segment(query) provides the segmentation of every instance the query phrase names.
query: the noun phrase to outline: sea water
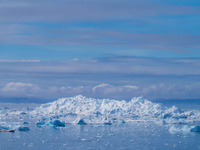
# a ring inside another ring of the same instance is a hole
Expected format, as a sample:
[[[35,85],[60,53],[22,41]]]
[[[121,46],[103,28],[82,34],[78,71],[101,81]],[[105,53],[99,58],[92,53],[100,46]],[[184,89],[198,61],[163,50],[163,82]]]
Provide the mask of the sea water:
[[[200,149],[200,132],[190,132],[191,127],[200,125],[198,113],[199,103],[197,100],[195,105],[197,110],[193,112],[193,107],[188,105],[191,103],[179,102],[173,103],[173,101],[168,102],[167,108],[162,104],[154,103],[147,101],[146,102],[140,98],[134,99],[133,103],[123,102],[116,102],[119,104],[115,105],[116,101],[105,100],[105,102],[101,103],[102,100],[89,99],[79,96],[72,98],[59,100],[53,103],[45,104],[41,106],[37,104],[4,104],[1,109],[1,126],[7,127],[11,129],[15,129],[15,133],[5,132],[0,132],[0,149],[5,150],[9,149],[24,150],[31,149],[35,150],[54,149],[70,149],[76,150],[85,149],[120,149],[149,150],[188,149]],[[59,120],[65,123],[65,127],[53,125],[52,121]],[[77,119],[84,119],[87,125],[77,125]],[[168,109],[174,105],[181,106],[180,110]],[[25,131],[18,131],[19,127],[27,127],[31,130]],[[185,117],[181,118],[175,118],[178,116],[187,115],[190,110],[192,113]],[[44,121],[44,125],[37,126],[37,122]],[[106,121],[111,121],[111,124],[105,124]],[[90,109],[90,107],[94,107],[95,104],[96,108]],[[134,107],[129,107],[132,103]],[[139,111],[140,106],[143,110]],[[70,103],[71,108],[68,107]],[[70,110],[71,114],[67,111]]]

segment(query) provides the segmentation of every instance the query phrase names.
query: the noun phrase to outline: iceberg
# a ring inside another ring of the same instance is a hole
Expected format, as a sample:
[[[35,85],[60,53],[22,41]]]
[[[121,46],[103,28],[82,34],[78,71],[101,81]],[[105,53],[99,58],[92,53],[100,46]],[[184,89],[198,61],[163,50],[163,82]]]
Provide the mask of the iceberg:
[[[0,126],[0,132],[16,132],[14,131],[20,127],[20,126],[18,122],[2,122]]]
[[[65,122],[61,122],[60,120],[54,120],[54,122],[52,124],[57,127],[65,127]]]
[[[200,126],[196,125],[198,126],[193,126],[185,125],[181,128],[179,128],[174,126],[170,127],[169,132],[171,133],[184,132],[182,133],[196,132],[200,132]]]
[[[43,126],[44,124],[45,126],[45,122],[41,121],[39,122],[38,122],[35,124],[39,127]]]
[[[172,126],[169,128],[169,132],[173,134],[176,133],[181,132],[186,133],[190,132],[191,127],[187,125],[183,126],[182,128],[178,127]]]
[[[62,117],[63,118],[74,118],[75,121],[78,117],[79,117],[90,122],[102,122],[107,118],[118,118],[116,119],[127,117],[133,117],[137,116],[142,117],[153,117],[158,116],[163,112],[162,108],[160,104],[153,103],[140,97],[132,99],[130,102],[126,102],[125,100],[121,101],[116,100],[102,99],[87,98],[83,96],[79,95],[79,96],[67,98],[62,98],[56,101],[51,103],[43,104],[39,107],[32,111],[31,114],[37,116],[46,118],[49,117],[58,116],[58,118]]]
[[[18,130],[19,131],[29,131],[30,130],[29,127],[27,127],[21,126],[23,127],[19,127]]]
[[[199,127],[197,126],[195,127],[200,119],[200,112],[196,110],[186,111],[181,110],[175,106],[169,108],[165,107],[158,103],[154,103],[142,97],[136,97],[128,101],[123,100],[101,99],[89,98],[79,95],[74,97],[62,98],[52,102],[40,105],[31,110],[29,109],[21,111],[17,110],[2,109],[0,112],[0,119],[2,123],[9,119],[9,121],[19,121],[18,123],[8,124],[4,124],[0,126],[0,130],[15,130],[22,126],[29,126],[33,123],[37,125],[37,127],[64,127],[68,124],[85,125],[100,125],[98,124],[105,125],[122,124],[136,121],[148,122],[152,122],[167,126],[172,126],[169,130],[171,132],[199,132]],[[191,125],[189,126],[184,126],[184,128],[180,128],[184,125]]]
[[[165,124],[186,124],[196,120],[200,120],[200,113],[197,111],[183,111],[174,106],[170,108],[163,107],[160,103],[154,103],[141,97],[136,97],[132,99],[128,102],[124,100],[121,101],[117,100],[103,99],[87,98],[79,94],[78,96],[66,98],[62,98],[50,103],[40,105],[40,106],[29,112],[29,114],[39,119],[44,118],[42,122],[38,122],[37,126],[41,126],[53,119],[60,119],[64,121],[69,123],[82,124],[101,124],[110,125],[114,123],[124,123],[133,120],[153,121],[158,122]]]
[[[190,132],[200,132],[200,126],[193,126],[192,128],[191,126]]]
[[[104,122],[104,125],[112,125],[112,122],[110,121],[106,122]]]
[[[82,119],[78,119],[77,122],[78,125],[87,125],[87,123]]]
[[[22,123],[26,125],[28,124],[29,124],[29,123],[25,121],[25,122]]]

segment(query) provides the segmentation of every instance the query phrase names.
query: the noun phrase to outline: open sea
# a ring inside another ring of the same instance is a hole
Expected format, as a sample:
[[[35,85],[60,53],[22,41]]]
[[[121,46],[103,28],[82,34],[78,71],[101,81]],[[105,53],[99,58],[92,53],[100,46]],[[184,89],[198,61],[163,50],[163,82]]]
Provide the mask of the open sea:
[[[27,119],[29,123],[29,131],[15,131],[14,133],[6,132],[0,132],[0,150],[68,150],[134,150],[167,150],[171,149],[178,150],[193,150],[200,149],[200,132],[170,132],[169,130],[172,125],[164,124],[158,124],[154,122],[148,121],[142,121],[138,120],[121,124],[103,125],[78,125],[68,124],[64,127],[59,127],[55,128],[51,127],[36,127],[35,122],[31,123],[31,119]],[[191,110],[195,109],[200,111],[200,101],[196,100],[188,100],[180,101],[182,100],[172,101],[156,101],[164,106],[169,107],[175,105],[183,110]],[[41,104],[27,104],[1,103],[1,109],[3,108],[9,110],[15,109],[16,110],[20,110],[26,108],[33,109]],[[10,121],[10,118],[1,118],[2,122]],[[175,124],[176,128],[180,128],[186,124]],[[17,121],[21,122],[19,117]]]

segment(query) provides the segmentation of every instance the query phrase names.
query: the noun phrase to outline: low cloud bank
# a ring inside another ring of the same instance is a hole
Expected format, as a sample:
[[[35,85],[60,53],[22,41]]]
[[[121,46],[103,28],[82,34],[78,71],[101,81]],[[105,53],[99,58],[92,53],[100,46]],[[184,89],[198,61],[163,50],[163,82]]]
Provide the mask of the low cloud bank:
[[[60,87],[54,86],[46,88],[38,87],[40,86],[29,83],[20,83],[22,82],[14,83],[12,82],[7,84],[2,88],[0,89],[0,93],[1,97],[17,97],[38,98],[51,99],[61,97],[65,97],[77,95],[81,94],[89,97],[104,98],[126,99],[130,99],[135,96],[141,96],[141,95],[147,98],[156,99],[191,99],[196,99],[200,97],[199,90],[200,84],[198,85],[186,86],[182,86],[174,84],[170,85],[164,84],[144,86],[128,85],[123,85],[117,86],[103,83],[98,85],[92,86],[64,86]]]
[[[29,61],[23,62],[0,62],[0,78],[2,79],[0,82],[0,97],[29,97],[33,98],[35,97],[47,99],[52,99],[62,97],[74,96],[80,94],[88,97],[124,99],[130,99],[133,97],[142,95],[149,99],[196,99],[200,98],[200,68],[199,70],[200,63],[200,59],[193,59],[189,58],[185,59],[168,59],[148,58],[126,57],[110,57],[108,58],[85,59],[87,60],[76,59],[65,61],[46,62],[42,61],[38,62]]]

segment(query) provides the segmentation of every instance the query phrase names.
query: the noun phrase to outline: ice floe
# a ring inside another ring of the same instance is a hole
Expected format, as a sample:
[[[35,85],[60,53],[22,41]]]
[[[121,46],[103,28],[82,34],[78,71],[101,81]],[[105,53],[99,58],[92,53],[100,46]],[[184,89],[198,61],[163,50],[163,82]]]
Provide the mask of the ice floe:
[[[19,126],[18,131],[29,131],[30,130],[29,127],[23,126],[21,127],[20,128]]]
[[[182,127],[178,127],[172,126],[169,128],[169,132],[172,133],[176,133],[180,132],[184,133],[195,132],[200,132],[200,126],[196,125],[196,126],[185,125]]]

